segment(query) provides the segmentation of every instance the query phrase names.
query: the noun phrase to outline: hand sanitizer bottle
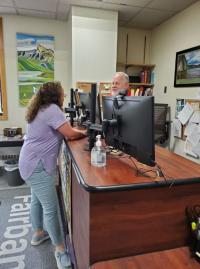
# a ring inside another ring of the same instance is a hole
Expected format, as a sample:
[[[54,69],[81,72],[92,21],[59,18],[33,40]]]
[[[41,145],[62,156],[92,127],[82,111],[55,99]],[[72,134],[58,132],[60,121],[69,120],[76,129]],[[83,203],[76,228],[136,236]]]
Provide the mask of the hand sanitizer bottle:
[[[106,152],[103,146],[102,147],[101,135],[97,135],[96,138],[97,141],[96,142],[94,147],[92,148],[91,153],[91,163],[93,166],[100,167],[104,167],[106,164]]]

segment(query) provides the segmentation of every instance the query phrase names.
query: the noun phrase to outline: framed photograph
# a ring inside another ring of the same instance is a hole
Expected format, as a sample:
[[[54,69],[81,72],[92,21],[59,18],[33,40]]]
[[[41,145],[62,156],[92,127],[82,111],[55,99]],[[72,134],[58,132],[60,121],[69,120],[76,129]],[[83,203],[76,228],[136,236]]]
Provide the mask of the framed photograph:
[[[3,120],[8,120],[7,100],[6,87],[5,67],[4,56],[3,38],[3,25],[2,18],[0,18],[0,121]]]
[[[200,46],[198,46],[186,50],[180,51],[176,53],[175,73],[174,80],[174,87],[183,87],[200,86]]]
[[[21,106],[26,106],[33,95],[40,87],[43,83],[54,80],[54,36],[42,35],[37,35],[22,33],[16,33],[17,45],[17,49],[18,71],[19,98],[19,102]]]

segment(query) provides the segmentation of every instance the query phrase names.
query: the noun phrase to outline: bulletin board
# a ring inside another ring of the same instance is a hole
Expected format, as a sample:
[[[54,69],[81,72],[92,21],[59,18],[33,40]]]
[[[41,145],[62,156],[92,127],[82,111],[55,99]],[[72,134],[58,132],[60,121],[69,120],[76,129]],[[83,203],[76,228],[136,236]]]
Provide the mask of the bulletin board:
[[[189,105],[193,108],[194,112],[199,112],[200,114],[200,100],[190,99],[185,99],[185,104],[188,104],[186,103],[191,104]],[[183,140],[186,140],[187,136],[185,134],[185,130],[187,126],[188,125],[184,125],[183,128]]]
[[[185,141],[184,144],[184,152],[189,155],[195,158],[200,158],[200,100],[198,99],[177,99],[176,102],[176,113],[174,122],[174,136],[179,138]]]
[[[188,103],[191,105],[194,111],[200,111],[200,100],[198,99],[185,99],[185,104]]]
[[[175,118],[178,119],[178,115],[182,110],[186,104],[189,104],[192,108],[194,112],[199,112],[200,114],[200,100],[198,99],[176,99],[176,107]],[[177,137],[183,140],[187,139],[186,138],[185,134],[184,136],[185,128],[186,128],[188,123],[186,124],[182,124],[181,129],[182,129],[181,133],[182,134],[178,136],[174,135]]]

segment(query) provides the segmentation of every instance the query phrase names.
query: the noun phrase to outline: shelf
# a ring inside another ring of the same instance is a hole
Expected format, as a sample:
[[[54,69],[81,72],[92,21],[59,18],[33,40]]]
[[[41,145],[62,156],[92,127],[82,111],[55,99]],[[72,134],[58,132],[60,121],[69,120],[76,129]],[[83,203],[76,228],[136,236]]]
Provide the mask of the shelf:
[[[153,64],[134,64],[136,63],[132,64],[118,63],[117,62],[117,66],[122,66],[126,68],[133,67],[140,67],[144,68],[145,67],[149,69],[152,69],[156,66]]]
[[[144,83],[129,83],[130,86],[141,86],[150,87],[154,87],[154,84]]]

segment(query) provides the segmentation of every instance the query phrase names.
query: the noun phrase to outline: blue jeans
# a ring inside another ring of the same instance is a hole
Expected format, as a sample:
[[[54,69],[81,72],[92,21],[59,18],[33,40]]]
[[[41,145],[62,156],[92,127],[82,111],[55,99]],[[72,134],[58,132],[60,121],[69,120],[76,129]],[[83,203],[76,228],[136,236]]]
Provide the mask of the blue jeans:
[[[64,242],[62,237],[58,211],[59,210],[57,193],[55,186],[55,176],[50,176],[45,170],[41,161],[40,161],[34,171],[32,175],[28,178],[26,182],[31,188],[31,215],[32,227],[34,232],[40,229],[43,230],[44,225],[50,237],[53,244],[56,246]],[[44,224],[43,222],[44,219]]]

